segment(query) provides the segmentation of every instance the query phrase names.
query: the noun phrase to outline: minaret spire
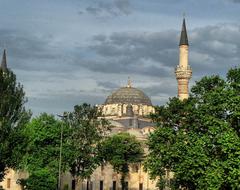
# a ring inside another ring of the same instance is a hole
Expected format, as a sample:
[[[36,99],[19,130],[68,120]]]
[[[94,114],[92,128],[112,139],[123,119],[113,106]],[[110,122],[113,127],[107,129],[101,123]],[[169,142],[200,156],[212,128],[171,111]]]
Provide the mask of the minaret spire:
[[[181,35],[180,39],[179,46],[184,45],[189,45],[188,42],[187,32],[186,27],[185,18],[183,18],[182,28]]]
[[[7,69],[7,64],[6,53],[6,49],[4,49],[4,50],[1,63],[1,67],[3,71],[6,71]]]
[[[176,68],[175,70],[176,78],[178,82],[178,96],[180,100],[182,100],[187,99],[189,95],[188,92],[188,87],[189,81],[192,75],[192,71],[188,63],[188,50],[189,46],[188,42],[187,31],[186,27],[185,18],[183,18],[183,21],[181,34],[179,46],[179,64]]]

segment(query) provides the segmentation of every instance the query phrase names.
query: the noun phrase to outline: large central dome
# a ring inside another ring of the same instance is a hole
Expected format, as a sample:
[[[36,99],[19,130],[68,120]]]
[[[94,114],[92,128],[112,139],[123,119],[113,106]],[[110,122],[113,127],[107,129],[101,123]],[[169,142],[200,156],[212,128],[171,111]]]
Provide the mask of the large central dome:
[[[130,86],[125,87],[122,87],[114,92],[109,96],[107,98],[105,102],[105,104],[120,104],[118,103],[125,104],[130,104],[137,105],[139,104],[152,106],[151,100],[149,98],[145,93],[140,90],[136,88],[134,88],[129,85]]]

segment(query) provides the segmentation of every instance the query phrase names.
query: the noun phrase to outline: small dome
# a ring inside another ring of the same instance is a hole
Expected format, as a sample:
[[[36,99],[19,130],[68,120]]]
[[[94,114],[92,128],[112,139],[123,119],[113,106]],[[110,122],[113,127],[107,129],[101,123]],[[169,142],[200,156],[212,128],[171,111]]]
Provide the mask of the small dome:
[[[128,87],[123,87],[119,89],[114,92],[109,96],[107,98],[105,102],[105,104],[120,104],[118,103],[127,104],[137,105],[139,104],[152,106],[151,100],[150,99],[145,93],[140,90],[136,88],[130,87],[132,86],[126,86]]]

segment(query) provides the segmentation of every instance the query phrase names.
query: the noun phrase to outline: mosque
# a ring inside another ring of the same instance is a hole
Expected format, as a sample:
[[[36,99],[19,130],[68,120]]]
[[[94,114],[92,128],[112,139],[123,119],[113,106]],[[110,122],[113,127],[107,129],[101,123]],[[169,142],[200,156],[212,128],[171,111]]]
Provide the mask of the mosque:
[[[133,86],[130,80],[129,80],[126,86],[118,89],[108,96],[103,104],[99,105],[106,119],[108,119],[114,127],[112,130],[111,134],[115,134],[124,131],[136,136],[137,139],[143,142],[147,140],[148,134],[154,131],[154,125],[148,116],[155,111],[150,98],[141,90]],[[81,190],[117,190],[121,189],[120,180],[121,176],[113,170],[109,164],[105,166],[101,166],[96,169],[89,179],[84,181],[79,187],[75,187],[75,183],[70,174],[64,174],[61,185],[62,189]],[[188,46],[189,48],[185,19],[183,19],[182,28],[179,46],[179,63],[176,67],[175,72],[176,78],[178,82],[178,96],[180,100],[188,99],[188,87],[189,81],[192,75],[192,71],[188,63]],[[126,179],[126,185],[128,190],[152,190],[156,189],[156,181],[151,180],[147,172],[143,170],[142,163],[130,165],[130,171],[128,176]],[[16,184],[16,180],[19,178],[24,177],[23,173],[9,169],[4,181],[0,183],[0,185],[6,190],[21,190],[21,187]],[[1,67],[6,69],[6,53],[4,52]],[[144,147],[146,154],[148,148]]]

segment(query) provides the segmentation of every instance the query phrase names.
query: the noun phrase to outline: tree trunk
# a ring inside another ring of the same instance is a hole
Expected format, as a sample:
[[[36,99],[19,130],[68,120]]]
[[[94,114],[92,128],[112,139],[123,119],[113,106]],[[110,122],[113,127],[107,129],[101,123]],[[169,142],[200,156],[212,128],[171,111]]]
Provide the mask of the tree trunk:
[[[126,175],[127,174],[123,173],[122,172],[121,181],[122,190],[125,190],[125,179]]]

